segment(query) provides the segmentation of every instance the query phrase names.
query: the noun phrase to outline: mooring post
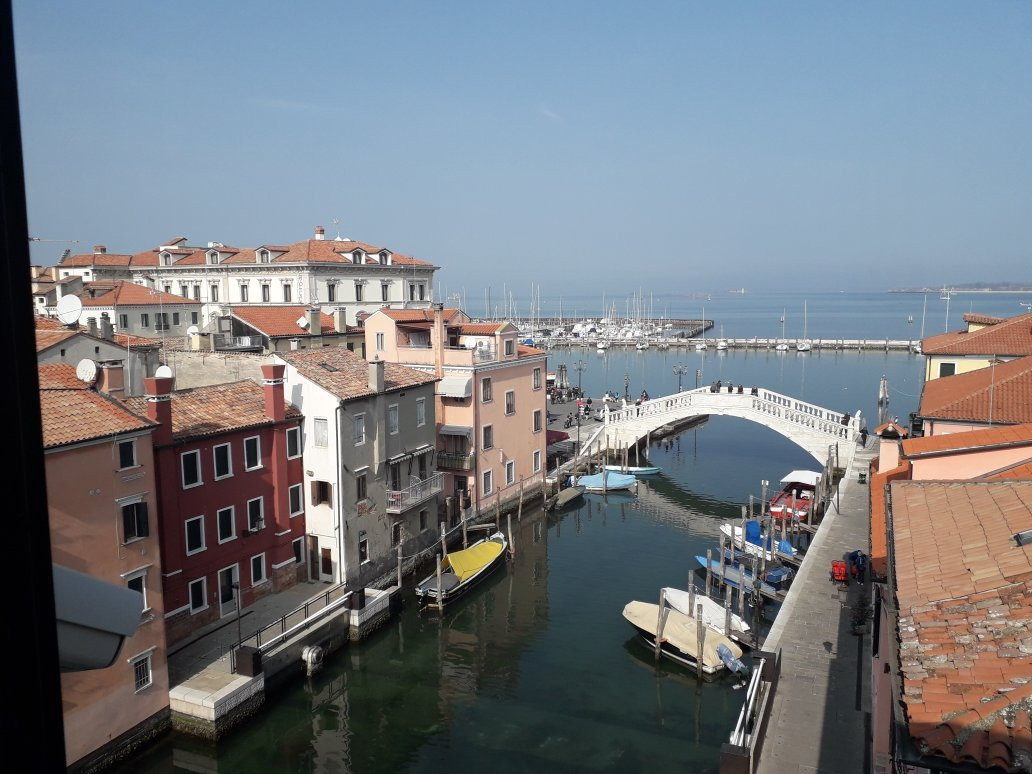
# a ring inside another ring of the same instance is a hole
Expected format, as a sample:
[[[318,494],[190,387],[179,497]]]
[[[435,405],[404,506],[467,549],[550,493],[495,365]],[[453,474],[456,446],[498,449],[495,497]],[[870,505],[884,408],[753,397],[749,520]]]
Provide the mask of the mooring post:
[[[463,549],[468,548],[468,538],[467,521],[467,517],[464,512],[461,522],[462,530],[463,545]]]
[[[749,498],[749,502],[748,509],[749,517],[752,518],[754,511],[754,495],[750,493]]]
[[[711,585],[712,563],[712,549],[707,549],[706,558],[707,560],[705,570],[706,572],[705,591],[708,597],[711,593]]]
[[[654,658],[657,662],[660,658],[662,643],[662,635],[664,623],[665,590],[661,589],[658,608],[658,613],[656,629]]]
[[[743,551],[746,547],[747,539],[746,522],[747,524],[746,506],[742,505],[741,508],[741,540]],[[732,539],[733,537],[734,527],[732,523]]]
[[[725,627],[724,632],[725,636],[730,637],[731,631],[732,609],[732,596],[730,587],[725,587],[725,599],[724,603],[725,613]]]
[[[397,583],[399,590],[402,585],[402,564],[403,560],[402,551],[402,547],[399,543],[397,550]]]
[[[700,603],[696,608],[697,638],[696,649],[697,677],[701,681],[703,674],[703,662],[705,642],[705,630],[703,622],[703,607]]]
[[[500,529],[500,487],[496,496],[495,521],[496,532],[501,530]]]
[[[519,523],[521,520],[522,511],[524,495],[524,482],[522,476],[520,482],[519,495],[519,499],[517,515],[517,522]]]
[[[436,564],[437,595],[437,603],[439,608],[443,608],[442,595],[442,558],[440,554],[438,554]]]
[[[444,522],[440,522],[440,528],[441,552],[443,556],[447,557],[446,534],[446,525]]]
[[[720,583],[718,589],[726,585],[726,570],[727,564],[725,560],[725,545],[722,535],[720,543]],[[731,560],[733,561],[734,557],[733,548],[731,554]]]
[[[511,514],[507,514],[507,529],[509,545],[509,549],[510,555],[515,555],[515,544],[512,529],[511,518]]]
[[[695,605],[696,595],[696,590],[695,585],[694,578],[690,578],[689,591],[689,610],[694,609]]]
[[[747,590],[744,578],[744,572],[739,580],[741,580],[738,591],[738,613],[740,618],[745,619],[745,598]]]

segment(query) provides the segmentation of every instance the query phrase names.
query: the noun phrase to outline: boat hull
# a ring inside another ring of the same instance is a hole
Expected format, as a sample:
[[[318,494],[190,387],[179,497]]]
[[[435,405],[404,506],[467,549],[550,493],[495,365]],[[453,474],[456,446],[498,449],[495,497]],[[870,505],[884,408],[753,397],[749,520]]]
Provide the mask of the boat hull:
[[[699,621],[676,610],[668,608],[664,612],[664,621],[661,645],[661,655],[695,669],[700,661],[705,674],[714,674],[725,669],[725,663],[716,650],[722,645],[727,648],[736,659],[741,659],[742,649],[731,640],[710,627],[703,625],[701,644],[698,638]],[[659,612],[659,605],[636,601],[631,601],[624,607],[623,616],[646,642],[654,648]]]
[[[460,576],[449,564],[447,570],[442,566],[441,585],[438,589],[436,571],[425,578],[416,585],[415,591],[420,604],[423,608],[432,608],[440,610],[463,595],[504,562],[508,547],[508,541],[504,533],[498,532],[475,543],[467,549],[451,553],[446,561],[450,562],[480,546],[490,543],[495,544],[500,548],[491,547],[491,558],[469,574]]]

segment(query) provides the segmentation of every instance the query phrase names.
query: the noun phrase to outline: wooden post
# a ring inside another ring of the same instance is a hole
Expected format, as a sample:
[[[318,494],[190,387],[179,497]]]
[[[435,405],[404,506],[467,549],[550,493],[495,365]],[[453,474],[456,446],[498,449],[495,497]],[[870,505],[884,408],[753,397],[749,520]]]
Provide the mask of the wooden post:
[[[696,592],[694,578],[691,578],[689,588],[689,609],[691,610],[695,608]]]
[[[437,604],[439,609],[443,609],[442,594],[442,570],[441,565],[442,561],[440,553],[437,556],[436,569],[437,591]]]
[[[521,476],[519,491],[519,499],[517,515],[517,522],[519,523],[521,519],[523,503],[524,495],[524,484],[523,479]]]
[[[496,531],[500,531],[500,487],[497,493],[496,498],[495,523]]]
[[[746,550],[746,524],[747,520],[746,511],[744,504],[741,508],[742,525],[741,523],[741,541],[743,550]],[[734,526],[732,523],[732,536],[733,538]]]
[[[719,559],[720,569],[720,576],[718,589],[726,585],[726,581],[725,576],[726,576],[725,549],[723,537],[722,536],[720,543],[720,555]],[[732,553],[732,561],[733,559],[733,551]]]
[[[748,510],[750,518],[752,518],[754,511],[754,495],[750,493],[749,498],[749,503]]]
[[[743,581],[740,585],[738,592],[738,616],[744,620],[745,616],[745,599],[746,591],[743,577]]]
[[[403,560],[402,551],[402,547],[403,546],[399,545],[397,551],[397,583],[399,590],[402,585],[402,564]]]
[[[700,603],[696,608],[697,635],[697,648],[696,652],[697,670],[697,678],[701,681],[703,674],[703,658],[705,639],[705,630],[703,622],[703,607]]]
[[[511,514],[507,514],[507,529],[509,545],[509,549],[510,555],[515,555],[515,546],[513,536],[511,520]]]
[[[446,525],[443,521],[440,525],[440,534],[441,546],[442,550],[441,552],[443,556],[447,557],[446,534]]]
[[[705,570],[706,576],[705,587],[705,591],[708,597],[711,592],[712,559],[712,549],[707,549],[706,558],[707,560]]]
[[[467,518],[466,514],[464,514],[461,521],[462,531],[463,545],[463,549],[468,548],[468,537]]]
[[[730,587],[726,587],[725,592],[724,611],[725,609],[725,624],[724,635],[730,637],[731,630],[732,610],[732,597]]]
[[[664,623],[665,590],[661,589],[658,608],[658,614],[655,639],[655,648],[654,657],[657,662],[661,658],[662,635]]]

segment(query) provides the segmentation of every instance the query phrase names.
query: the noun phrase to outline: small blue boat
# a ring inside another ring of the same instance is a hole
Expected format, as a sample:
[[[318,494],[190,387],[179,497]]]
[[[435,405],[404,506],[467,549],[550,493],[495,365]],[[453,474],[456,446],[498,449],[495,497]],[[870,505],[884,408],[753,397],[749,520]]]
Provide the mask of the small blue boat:
[[[654,475],[660,473],[661,469],[656,466],[632,466],[624,467],[617,465],[606,465],[604,469],[610,472],[625,473],[637,476]]]
[[[607,491],[631,489],[636,486],[637,480],[635,476],[631,475],[611,472],[604,469],[601,473],[581,476],[577,480],[577,484],[585,487],[587,492],[603,492]]]
[[[724,564],[723,569],[724,582],[737,588],[742,588],[743,581],[748,590],[753,588],[753,575],[748,569],[740,565]],[[778,568],[767,573],[767,581],[761,581],[760,589],[763,594],[776,595],[782,586],[792,575],[791,571],[786,568]],[[711,572],[717,576],[721,575],[721,563],[718,558],[710,561]],[[707,560],[705,556],[696,556],[696,560],[704,569],[707,565]]]

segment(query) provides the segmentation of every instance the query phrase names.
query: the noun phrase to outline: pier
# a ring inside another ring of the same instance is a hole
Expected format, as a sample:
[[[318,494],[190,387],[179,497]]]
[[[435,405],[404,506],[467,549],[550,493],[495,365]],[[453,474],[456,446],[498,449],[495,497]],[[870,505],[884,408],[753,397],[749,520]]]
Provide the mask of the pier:
[[[870,339],[825,339],[807,338],[812,351],[844,351],[917,352],[920,346],[920,340]],[[730,350],[775,351],[779,344],[787,345],[788,350],[781,350],[785,355],[797,352],[797,344],[805,340],[798,338],[755,338],[726,338],[717,340],[711,339],[706,340],[706,352],[716,352]],[[596,337],[547,337],[540,339],[534,338],[535,346],[552,349],[598,348],[598,341],[605,341],[608,348],[636,349],[639,339],[629,338],[600,339]],[[648,337],[649,349],[695,351],[702,339],[690,337]],[[727,344],[724,348],[718,350],[717,341]]]

